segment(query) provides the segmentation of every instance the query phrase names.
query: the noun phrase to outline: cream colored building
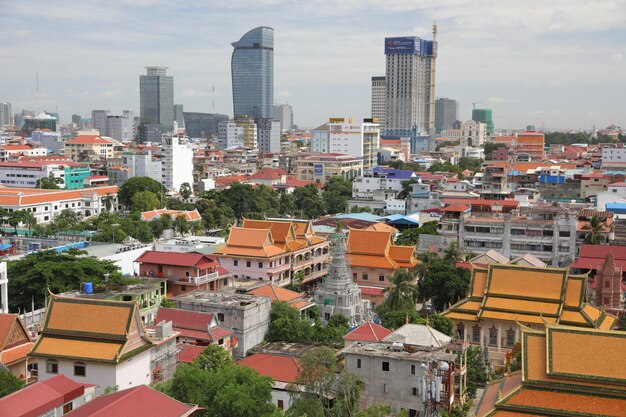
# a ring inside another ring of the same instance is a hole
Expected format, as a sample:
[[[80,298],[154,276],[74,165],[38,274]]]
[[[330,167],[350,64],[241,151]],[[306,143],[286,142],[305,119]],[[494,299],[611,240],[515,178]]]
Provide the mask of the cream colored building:
[[[96,160],[109,159],[113,158],[114,154],[114,143],[111,139],[106,139],[96,135],[80,135],[65,142],[65,155],[77,162],[84,162]]]
[[[307,181],[318,181],[323,184],[331,178],[335,176],[341,176],[347,179],[352,179],[363,175],[363,160],[359,158],[347,155],[334,153],[328,153],[326,154],[318,154],[310,155],[296,161],[297,179]]]

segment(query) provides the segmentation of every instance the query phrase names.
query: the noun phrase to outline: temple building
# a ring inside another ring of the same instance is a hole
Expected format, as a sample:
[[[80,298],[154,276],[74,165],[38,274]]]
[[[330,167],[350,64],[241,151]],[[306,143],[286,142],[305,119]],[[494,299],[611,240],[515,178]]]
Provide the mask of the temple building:
[[[232,227],[226,245],[217,253],[220,263],[224,268],[232,273],[235,279],[260,280],[281,287],[290,284],[297,274],[302,276],[302,284],[314,283],[321,280],[328,272],[329,242],[315,234],[310,221],[277,219],[265,220],[255,220],[245,219],[241,227]]]
[[[492,417],[557,416],[571,417],[578,416],[626,416],[626,332],[565,326],[554,324],[547,324],[540,329],[532,329],[521,325],[522,367],[522,386],[496,401],[493,411],[487,414]],[[601,359],[594,360],[597,356],[601,351]]]
[[[541,328],[546,324],[561,324],[606,330],[612,329],[617,318],[586,302],[587,298],[586,276],[570,275],[567,268],[537,268],[524,266],[492,264],[485,269],[477,267],[473,268],[468,297],[455,304],[442,314],[454,321],[458,339],[467,341],[472,344],[488,347],[491,360],[495,364],[503,364],[507,353],[512,349],[519,340],[518,322],[533,328]]]
[[[595,305],[610,313],[618,315],[623,314],[625,306],[624,300],[624,296],[626,292],[626,284],[622,282],[623,271],[621,266],[616,264],[614,256],[612,252],[609,251],[603,264],[597,266],[595,278],[589,284],[589,290]]]
[[[360,292],[357,284],[352,281],[350,270],[346,263],[344,240],[343,235],[336,234],[332,240],[331,253],[331,261],[328,275],[322,283],[315,293],[314,299],[319,309],[322,320],[326,323],[332,315],[340,314],[347,317],[351,328],[370,319],[371,310],[369,301],[361,299]]]

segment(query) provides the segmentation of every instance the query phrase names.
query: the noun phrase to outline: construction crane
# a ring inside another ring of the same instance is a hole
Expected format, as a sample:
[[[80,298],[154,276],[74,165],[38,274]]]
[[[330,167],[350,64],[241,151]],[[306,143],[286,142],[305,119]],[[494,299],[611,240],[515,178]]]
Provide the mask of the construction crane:
[[[476,108],[476,104],[480,104],[484,102],[485,101],[477,101],[479,102],[474,101],[473,103],[472,101],[472,109],[475,109]]]

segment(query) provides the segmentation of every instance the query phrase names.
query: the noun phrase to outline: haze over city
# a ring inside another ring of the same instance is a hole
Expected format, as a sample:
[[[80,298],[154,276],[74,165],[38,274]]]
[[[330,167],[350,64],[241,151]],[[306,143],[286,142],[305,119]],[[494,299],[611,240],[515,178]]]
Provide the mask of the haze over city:
[[[499,128],[521,128],[530,123],[548,129],[588,129],[612,124],[625,124],[621,101],[626,91],[626,45],[626,3],[619,1],[533,1],[493,5],[486,1],[395,1],[289,2],[280,0],[190,2],[182,4],[155,0],[94,2],[50,1],[0,1],[0,32],[4,40],[0,48],[0,90],[4,98],[11,98],[15,110],[25,109],[58,111],[62,122],[68,122],[73,112],[87,117],[92,109],[105,108],[118,112],[125,108],[139,112],[139,77],[149,65],[167,66],[174,79],[174,101],[185,105],[185,111],[215,112],[233,115],[230,64],[233,42],[253,26],[269,26],[275,28],[275,102],[292,104],[297,125],[313,128],[333,116],[369,117],[371,77],[385,74],[384,36],[418,36],[430,39],[434,19],[439,27],[436,96],[456,98],[460,103],[460,119],[469,119],[473,101],[493,109],[495,126]],[[36,89],[36,73],[39,77],[39,93]]]

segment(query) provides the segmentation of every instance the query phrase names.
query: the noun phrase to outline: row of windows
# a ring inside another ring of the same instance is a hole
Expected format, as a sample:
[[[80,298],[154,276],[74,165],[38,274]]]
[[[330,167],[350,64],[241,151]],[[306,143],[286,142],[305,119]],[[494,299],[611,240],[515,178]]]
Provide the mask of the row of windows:
[[[379,275],[378,277],[378,281],[380,282],[384,282],[385,280],[385,276],[383,275]],[[362,279],[365,280],[369,280],[368,274],[366,273],[362,273]],[[358,274],[357,273],[353,273],[353,280],[355,280],[355,282],[358,278]]]
[[[74,376],[86,377],[86,364],[83,362],[74,362]],[[58,374],[58,361],[53,359],[46,360],[46,372],[49,374]]]

